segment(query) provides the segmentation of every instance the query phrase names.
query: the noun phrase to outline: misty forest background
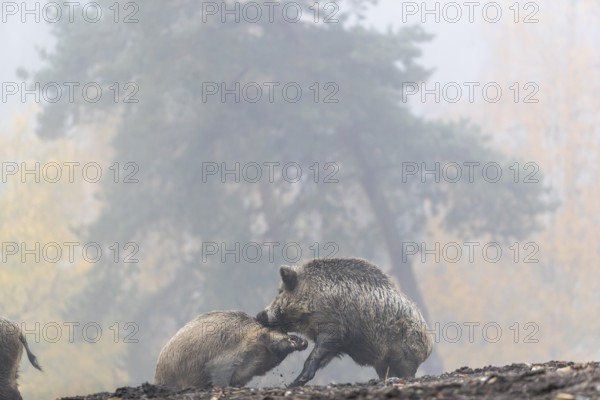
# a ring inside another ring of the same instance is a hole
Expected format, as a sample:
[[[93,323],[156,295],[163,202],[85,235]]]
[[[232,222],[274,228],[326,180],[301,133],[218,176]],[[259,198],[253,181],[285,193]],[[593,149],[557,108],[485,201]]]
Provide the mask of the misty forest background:
[[[363,21],[373,2],[341,1],[339,23],[222,23],[213,18],[203,24],[197,1],[143,2],[136,23],[59,23],[49,29],[57,45],[42,52],[43,62],[19,71],[26,82],[97,82],[107,88],[115,82],[137,82],[139,102],[29,104],[1,117],[0,160],[21,162],[98,162],[106,171],[115,162],[136,162],[138,183],[90,182],[22,183],[16,178],[0,185],[0,237],[3,242],[98,242],[107,251],[114,242],[139,244],[138,263],[113,262],[107,255],[99,262],[23,263],[12,257],[0,267],[0,314],[32,327],[56,322],[63,327],[63,337],[53,343],[31,333],[27,337],[46,372],[40,375],[24,362],[21,386],[24,397],[35,398],[102,391],[152,380],[157,353],[178,328],[200,313],[216,309],[240,309],[254,315],[276,295],[278,265],[289,263],[278,250],[272,263],[265,255],[256,263],[213,256],[202,259],[202,243],[297,242],[303,248],[303,262],[312,256],[311,245],[337,244],[337,257],[362,257],[373,261],[389,272],[423,310],[431,326],[457,323],[463,327],[463,337],[457,341],[441,339],[421,373],[438,373],[459,367],[559,359],[576,360],[598,359],[597,274],[599,215],[600,96],[600,36],[584,27],[599,25],[600,5],[592,1],[543,2],[540,24],[476,25],[485,42],[486,62],[470,80],[500,82],[505,89],[513,82],[539,82],[538,104],[516,103],[506,94],[499,103],[476,102],[409,104],[402,101],[402,82],[427,81],[435,71],[421,64],[422,49],[437,38],[419,23],[386,30],[369,28]],[[402,162],[472,162],[499,162],[506,174],[512,164],[532,162],[539,166],[538,183],[497,182],[421,183],[419,179],[402,180]],[[311,93],[298,102],[202,102],[202,81],[220,82],[299,82],[304,89],[315,83],[336,82],[338,103],[314,103]],[[495,263],[463,258],[457,263],[402,256],[402,242],[448,243],[469,241],[502,243],[505,253],[514,242],[538,244],[537,263],[515,262],[510,255]],[[306,173],[300,182],[274,181],[222,183],[218,177],[201,182],[203,163],[298,162]],[[314,384],[372,379],[376,374],[344,357],[317,374]],[[291,355],[273,374],[253,380],[252,385],[281,385],[293,380],[308,352]],[[97,344],[84,341],[78,329],[72,343],[63,322],[91,322],[100,324],[104,332]],[[464,322],[498,323],[504,334],[496,344],[485,340],[478,329],[471,343]],[[324,183],[326,162],[337,164],[336,183]],[[539,327],[534,342],[524,340],[528,321]],[[316,184],[308,166],[319,163],[322,177]],[[518,343],[510,327],[520,323]],[[107,8],[114,2],[99,1]]]

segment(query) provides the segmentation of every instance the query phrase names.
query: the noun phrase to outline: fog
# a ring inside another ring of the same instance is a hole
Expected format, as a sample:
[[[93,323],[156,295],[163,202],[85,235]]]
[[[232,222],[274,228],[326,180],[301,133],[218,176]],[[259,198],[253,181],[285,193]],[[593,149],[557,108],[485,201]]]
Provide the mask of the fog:
[[[280,265],[298,265],[317,257],[354,257],[368,259],[389,273],[426,316],[435,350],[418,374],[438,374],[458,368],[524,362],[597,360],[600,325],[593,316],[599,301],[597,282],[600,127],[600,5],[592,1],[407,2],[394,0],[282,1],[271,7],[257,2],[194,2],[103,2],[62,3],[1,1],[0,45],[2,49],[0,123],[1,199],[0,315],[18,323],[45,371],[42,375],[23,359],[19,386],[24,398],[51,398],[104,391],[153,381],[157,357],[164,344],[189,320],[210,310],[241,310],[255,316],[277,295]],[[364,381],[378,377],[374,370],[342,357],[318,372],[311,384]],[[251,381],[250,386],[285,385],[297,376],[310,349],[290,355],[278,368]]]

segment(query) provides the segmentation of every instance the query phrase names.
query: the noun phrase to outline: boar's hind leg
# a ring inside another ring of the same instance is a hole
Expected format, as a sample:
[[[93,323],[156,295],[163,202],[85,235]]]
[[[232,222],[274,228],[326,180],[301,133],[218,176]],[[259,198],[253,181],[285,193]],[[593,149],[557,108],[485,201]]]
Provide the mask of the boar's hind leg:
[[[222,387],[237,386],[237,382],[235,383],[232,382],[235,367],[232,363],[228,363],[225,361],[222,361],[211,364],[209,369],[210,371],[210,386],[217,387]],[[197,384],[194,386],[205,386],[207,385]]]
[[[304,364],[303,370],[300,374],[288,387],[293,387],[302,386],[312,379],[315,375],[316,371],[323,368],[334,358],[340,354],[339,345],[335,341],[328,339],[318,337],[315,346],[308,357]]]
[[[418,363],[412,360],[406,359],[392,359],[390,360],[385,360],[382,362],[376,364],[375,367],[377,373],[380,379],[384,379],[392,377],[401,377],[405,378],[414,377],[416,373],[418,367]]]

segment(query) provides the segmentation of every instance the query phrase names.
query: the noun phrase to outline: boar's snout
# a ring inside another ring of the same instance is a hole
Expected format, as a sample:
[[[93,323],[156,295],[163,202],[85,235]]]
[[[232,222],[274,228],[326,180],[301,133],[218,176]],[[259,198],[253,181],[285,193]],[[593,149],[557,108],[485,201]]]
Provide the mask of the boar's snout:
[[[257,314],[256,318],[261,325],[268,326],[269,324],[268,315],[266,310],[263,310]]]

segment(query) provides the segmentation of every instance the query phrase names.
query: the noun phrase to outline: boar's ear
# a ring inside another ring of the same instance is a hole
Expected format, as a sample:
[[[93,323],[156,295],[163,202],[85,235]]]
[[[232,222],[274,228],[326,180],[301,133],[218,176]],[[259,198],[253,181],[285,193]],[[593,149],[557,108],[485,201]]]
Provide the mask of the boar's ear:
[[[282,266],[280,269],[280,273],[283,284],[284,283],[286,290],[290,291],[294,290],[297,284],[297,275],[296,271],[292,268],[288,266]]]

